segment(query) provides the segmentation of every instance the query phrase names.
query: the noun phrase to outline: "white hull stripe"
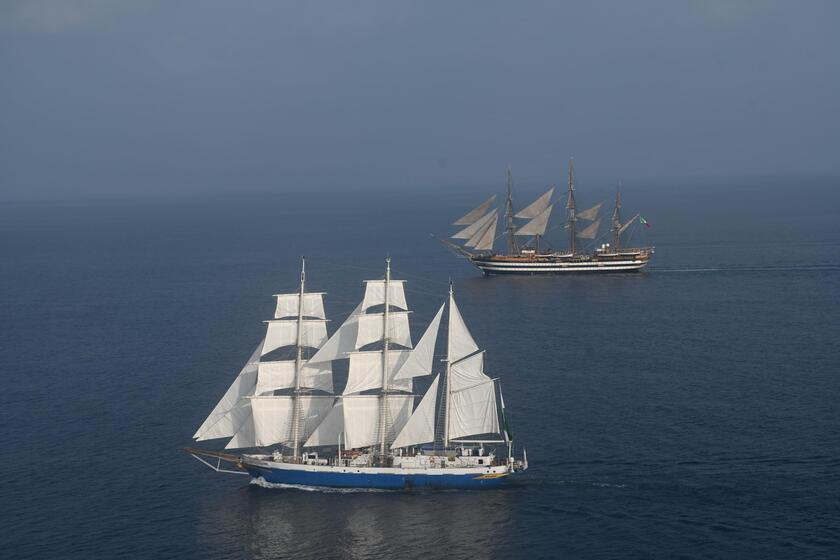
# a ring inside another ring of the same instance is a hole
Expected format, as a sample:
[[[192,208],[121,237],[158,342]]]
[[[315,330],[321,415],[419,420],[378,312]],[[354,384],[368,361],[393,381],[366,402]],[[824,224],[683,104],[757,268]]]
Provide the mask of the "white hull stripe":
[[[594,267],[644,265],[649,261],[635,260],[610,261],[554,262],[540,262],[536,261],[516,262],[481,260],[473,260],[472,262],[478,266],[509,267],[509,268],[530,267],[566,267],[571,266],[596,268]]]
[[[477,267],[485,271],[514,272],[540,272],[563,271],[597,271],[620,270],[637,270],[644,267],[647,263],[643,262],[609,263],[565,263],[561,264],[557,263],[503,263],[495,263],[473,262]]]

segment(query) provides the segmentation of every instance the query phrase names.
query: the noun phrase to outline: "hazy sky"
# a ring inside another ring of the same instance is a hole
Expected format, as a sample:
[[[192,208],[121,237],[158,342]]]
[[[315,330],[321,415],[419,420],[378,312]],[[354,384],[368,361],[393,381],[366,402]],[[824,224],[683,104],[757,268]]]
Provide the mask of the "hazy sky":
[[[793,1],[441,2],[369,2],[6,0],[0,4],[0,185],[3,195],[66,196],[76,193],[150,193],[302,188],[420,187],[425,185],[502,184],[507,163],[521,181],[555,181],[563,174],[568,156],[575,155],[579,174],[606,180],[811,172],[840,174],[840,2]]]

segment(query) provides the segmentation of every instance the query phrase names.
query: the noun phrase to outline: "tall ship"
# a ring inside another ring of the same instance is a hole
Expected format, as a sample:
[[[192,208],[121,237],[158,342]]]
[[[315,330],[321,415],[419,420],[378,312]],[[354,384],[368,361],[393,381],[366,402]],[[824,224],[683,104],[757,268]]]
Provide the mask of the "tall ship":
[[[654,247],[627,247],[622,241],[622,237],[633,224],[649,225],[639,213],[624,222],[621,213],[621,185],[616,190],[615,203],[610,222],[609,232],[600,233],[602,219],[599,215],[603,202],[582,211],[577,211],[574,164],[570,160],[565,210],[565,228],[568,233],[568,249],[564,251],[548,248],[544,240],[555,203],[553,197],[555,188],[551,188],[526,207],[518,211],[514,209],[510,168],[507,174],[507,196],[504,206],[504,229],[500,236],[496,235],[500,211],[494,207],[496,194],[451,224],[463,227],[449,238],[440,240],[455,252],[467,258],[486,275],[507,274],[524,275],[599,272],[628,272],[639,271],[647,265],[654,252]],[[494,247],[499,237],[505,237],[506,253],[495,253]],[[607,234],[609,241],[598,244]],[[586,245],[594,247],[587,252]],[[528,220],[523,223],[516,220]]]
[[[199,441],[227,438],[226,450],[243,450],[237,453],[187,447],[187,453],[218,472],[245,474],[268,483],[320,487],[399,489],[429,487],[466,488],[498,487],[528,467],[525,449],[521,460],[514,457],[514,448],[498,379],[489,376],[484,369],[485,355],[473,339],[456,304],[451,283],[447,297],[416,345],[412,345],[404,280],[392,280],[388,258],[384,278],[366,281],[363,300],[329,338],[322,292],[306,292],[305,266],[302,262],[299,292],[276,295],[275,317],[267,322],[267,333],[228,390],[192,438]],[[347,382],[339,395],[334,392],[333,365],[347,359]],[[443,357],[436,360],[435,349],[444,312],[447,318]],[[416,378],[435,376],[418,404],[414,388]]]

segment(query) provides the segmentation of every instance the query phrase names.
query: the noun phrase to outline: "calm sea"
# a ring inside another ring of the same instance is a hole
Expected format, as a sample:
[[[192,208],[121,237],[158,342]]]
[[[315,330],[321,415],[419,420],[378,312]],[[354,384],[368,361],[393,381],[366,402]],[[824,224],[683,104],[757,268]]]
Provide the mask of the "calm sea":
[[[653,226],[644,233],[657,248],[654,264],[643,274],[590,277],[484,278],[427,235],[451,231],[446,224],[486,196],[485,191],[432,189],[426,191],[234,196],[0,204],[0,372],[0,409],[4,454],[0,492],[0,556],[20,558],[840,558],[840,184],[834,179],[794,178],[700,182],[624,189],[626,215],[640,211]],[[381,277],[386,253],[393,258],[394,278],[406,278],[416,338],[443,299],[451,276],[462,312],[487,356],[488,371],[502,379],[517,446],[526,446],[532,469],[515,485],[499,491],[401,492],[336,492],[262,488],[242,476],[218,476],[180,451],[247,359],[273,309],[271,294],[295,288],[300,254],[307,254],[310,289],[327,291],[327,313],[339,321],[360,300],[362,279]],[[609,198],[609,190],[580,186],[579,204]],[[517,189],[521,203],[540,192],[536,186]]]

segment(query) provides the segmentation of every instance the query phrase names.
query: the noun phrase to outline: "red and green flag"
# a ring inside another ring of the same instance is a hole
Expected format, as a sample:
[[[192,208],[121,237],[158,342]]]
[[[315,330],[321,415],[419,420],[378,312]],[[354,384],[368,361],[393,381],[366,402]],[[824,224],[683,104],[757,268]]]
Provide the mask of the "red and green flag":
[[[644,217],[640,216],[640,223],[645,226],[649,228],[652,226],[650,224]]]

